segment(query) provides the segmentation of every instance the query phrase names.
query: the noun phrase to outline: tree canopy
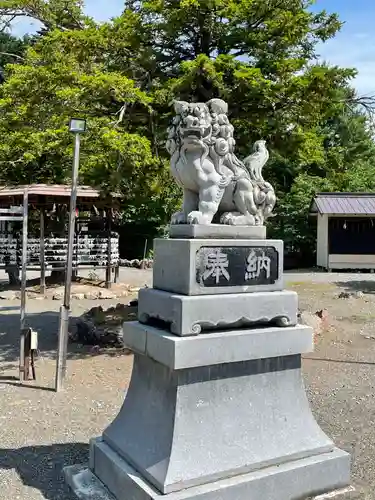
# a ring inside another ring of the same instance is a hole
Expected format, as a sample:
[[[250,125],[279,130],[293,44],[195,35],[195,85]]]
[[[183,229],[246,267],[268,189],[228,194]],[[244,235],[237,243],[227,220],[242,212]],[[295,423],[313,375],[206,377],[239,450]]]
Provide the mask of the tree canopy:
[[[0,87],[0,181],[5,182],[65,182],[69,176],[73,142],[66,129],[69,117],[79,115],[87,118],[89,131],[84,138],[80,180],[122,192],[128,220],[152,219],[155,224],[164,224],[180,197],[168,173],[168,158],[164,146],[167,125],[172,113],[171,103],[175,98],[199,101],[219,97],[228,101],[231,121],[234,125],[239,156],[249,154],[252,143],[259,138],[266,139],[272,156],[265,174],[274,184],[279,197],[278,215],[271,224],[274,234],[285,238],[293,248],[310,248],[311,232],[306,234],[307,207],[315,190],[372,189],[374,150],[372,132],[360,111],[347,104],[357,100],[349,81],[356,75],[355,69],[336,67],[320,62],[316,45],[334,36],[341,27],[338,15],[311,11],[311,0],[125,0],[122,15],[105,23],[98,23],[84,15],[82,0],[0,0],[0,26],[7,26],[14,16],[26,15],[40,21],[42,29],[19,60],[7,60],[4,83]]]

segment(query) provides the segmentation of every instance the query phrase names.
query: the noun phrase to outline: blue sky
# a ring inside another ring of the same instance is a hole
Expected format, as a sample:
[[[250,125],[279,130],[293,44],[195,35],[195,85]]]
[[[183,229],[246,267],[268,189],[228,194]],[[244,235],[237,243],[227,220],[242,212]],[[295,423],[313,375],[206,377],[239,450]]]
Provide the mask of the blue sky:
[[[359,73],[354,83],[358,91],[362,95],[375,93],[375,0],[317,0],[314,10],[320,10],[324,9],[330,12],[338,12],[341,19],[345,23],[340,33],[333,39],[318,47],[318,51],[321,57],[331,63],[346,67],[356,67]],[[106,20],[121,13],[123,5],[123,0],[86,0],[86,10],[89,15],[99,20]],[[27,20],[19,20],[14,27],[14,34],[22,34],[26,32],[34,31],[37,25]]]
[[[375,94],[375,1],[373,0],[317,0],[314,10],[320,10],[324,9],[330,12],[337,12],[341,20],[345,23],[342,29],[335,37],[319,47],[318,51],[321,57],[333,64],[345,67],[355,67],[358,71],[358,75],[354,83],[360,95]]]

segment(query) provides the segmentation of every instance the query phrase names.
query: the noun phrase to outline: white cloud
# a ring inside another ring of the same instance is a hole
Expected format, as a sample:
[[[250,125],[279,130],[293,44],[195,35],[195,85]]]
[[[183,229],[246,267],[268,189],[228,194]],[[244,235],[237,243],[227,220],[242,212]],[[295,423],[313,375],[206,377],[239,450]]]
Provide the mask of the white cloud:
[[[375,32],[368,27],[359,29],[359,25],[353,26],[348,23],[336,37],[321,45],[317,49],[321,58],[332,64],[343,67],[356,68],[358,73],[353,83],[359,94],[362,95],[375,94]],[[358,29],[353,30],[354,27]]]
[[[85,5],[85,13],[99,21],[105,21],[113,17],[119,16],[122,13],[124,6],[123,0],[107,0],[104,2],[96,0],[86,0]],[[26,34],[31,34],[36,32],[41,27],[41,23],[35,20],[25,17],[20,17],[12,22],[12,34],[21,37]]]

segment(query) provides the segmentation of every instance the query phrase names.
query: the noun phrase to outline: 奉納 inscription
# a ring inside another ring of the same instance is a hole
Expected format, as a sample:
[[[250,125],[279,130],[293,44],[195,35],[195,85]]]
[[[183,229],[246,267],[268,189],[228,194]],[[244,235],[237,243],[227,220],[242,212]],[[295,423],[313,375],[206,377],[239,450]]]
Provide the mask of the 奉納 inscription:
[[[198,251],[196,257],[196,281],[203,287],[221,287],[240,286],[263,285],[273,284],[279,279],[279,256],[277,250],[273,247],[234,247],[201,247]]]
[[[203,282],[207,281],[210,277],[214,278],[215,283],[219,284],[221,276],[223,277],[228,281],[230,281],[230,276],[227,269],[229,267],[229,263],[227,254],[220,251],[220,249],[214,249],[214,251],[206,254],[204,260],[205,270],[202,277]]]
[[[269,279],[271,274],[271,257],[267,256],[265,251],[258,253],[254,250],[252,250],[249,255],[247,259],[248,264],[246,270],[245,276],[245,280],[251,280],[259,278],[264,272],[264,278]]]

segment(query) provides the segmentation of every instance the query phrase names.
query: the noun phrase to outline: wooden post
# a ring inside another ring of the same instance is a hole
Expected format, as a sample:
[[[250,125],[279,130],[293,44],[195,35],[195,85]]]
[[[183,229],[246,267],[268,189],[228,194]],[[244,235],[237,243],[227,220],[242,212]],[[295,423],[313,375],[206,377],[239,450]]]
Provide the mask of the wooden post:
[[[25,381],[29,380],[30,372],[31,350],[31,328],[27,328],[23,331],[25,331],[25,341],[24,362],[24,381]]]
[[[118,263],[115,268],[115,271],[114,282],[117,283],[119,282],[120,268],[120,264]]]
[[[144,247],[143,258],[141,266],[141,269],[145,269],[145,261],[147,253],[147,247],[148,241],[146,237]]]
[[[23,219],[22,242],[22,262],[21,285],[21,297],[20,320],[20,330],[21,334],[20,339],[20,364],[19,377],[21,381],[26,380],[25,365],[24,361],[25,357],[26,342],[25,329],[25,317],[26,301],[27,257],[28,229],[28,190],[25,188],[23,199]]]
[[[112,222],[112,218],[111,209],[107,210],[107,256],[106,277],[106,288],[111,288],[112,279],[111,274],[112,276],[112,266],[111,259],[112,261],[111,242]]]
[[[42,206],[40,214],[40,291],[41,295],[44,295],[46,290],[46,283],[45,252],[45,208]]]
[[[26,328],[21,331],[21,342],[20,365],[20,380],[21,382],[29,380],[30,376],[30,364],[32,367],[32,372],[34,381],[35,379],[34,354],[32,350],[31,341],[32,333],[31,328]]]

